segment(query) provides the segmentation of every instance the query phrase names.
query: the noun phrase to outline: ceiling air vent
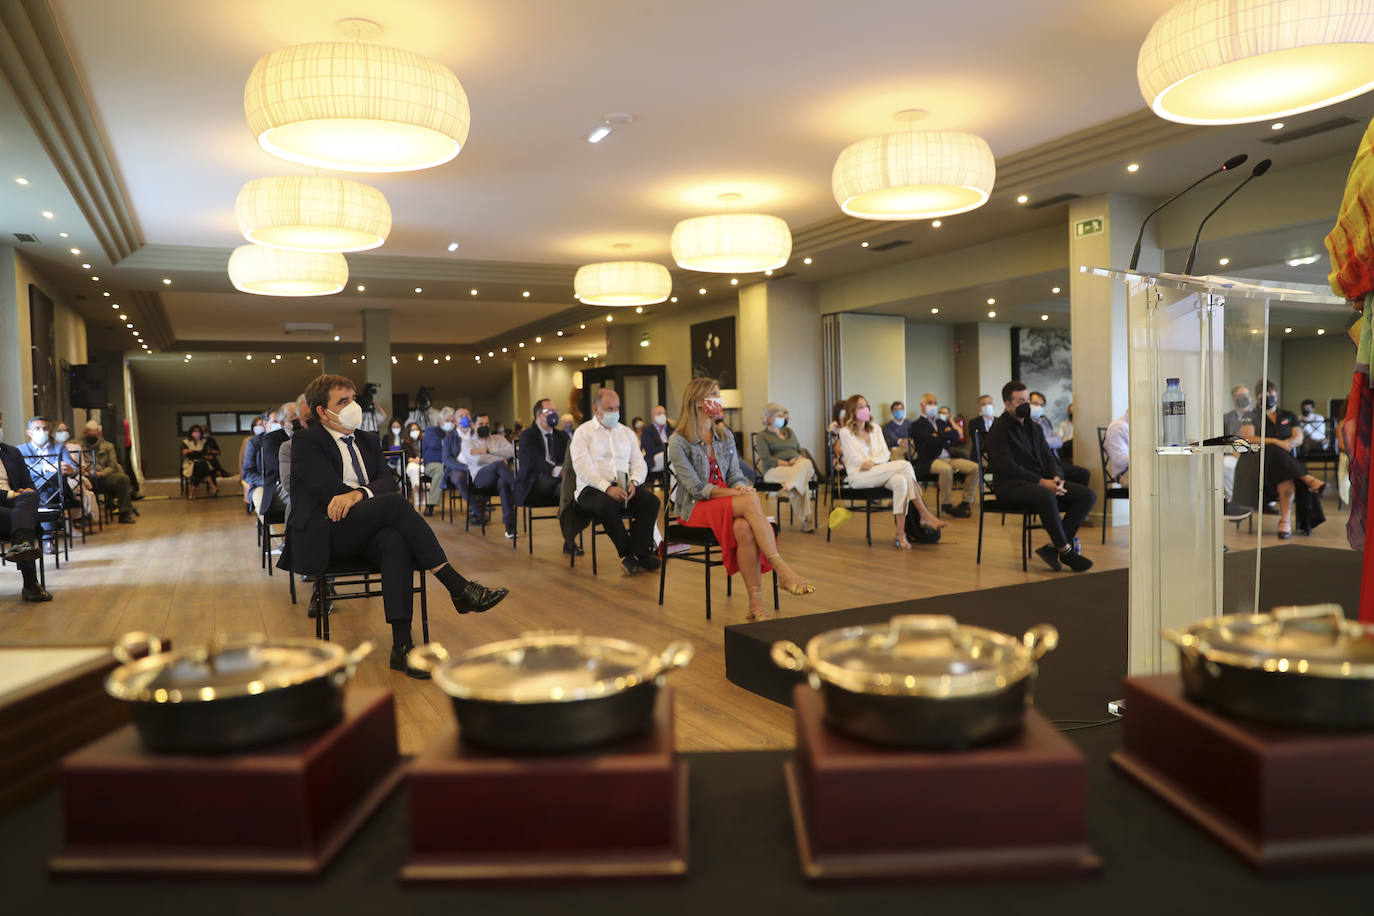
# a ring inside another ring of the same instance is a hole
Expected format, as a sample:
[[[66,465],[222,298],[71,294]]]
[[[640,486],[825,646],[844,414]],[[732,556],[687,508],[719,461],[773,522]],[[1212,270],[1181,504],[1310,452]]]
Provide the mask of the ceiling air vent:
[[[284,333],[290,335],[323,335],[333,333],[333,323],[287,322],[284,326]]]
[[[1287,131],[1278,132],[1262,138],[1261,142],[1272,145],[1279,145],[1303,139],[1333,130],[1360,123],[1357,120],[1343,116],[1303,128]]]
[[[911,244],[910,240],[894,240],[880,245],[870,246],[868,250],[876,252],[881,252]]]
[[[1042,200],[1036,201],[1027,205],[1027,209],[1039,209],[1064,203],[1080,197],[1080,195],[1073,193],[1065,193]]]
[[[22,243],[33,244],[37,244],[38,240],[35,235],[28,233],[20,233],[16,232],[14,234],[18,241]]]

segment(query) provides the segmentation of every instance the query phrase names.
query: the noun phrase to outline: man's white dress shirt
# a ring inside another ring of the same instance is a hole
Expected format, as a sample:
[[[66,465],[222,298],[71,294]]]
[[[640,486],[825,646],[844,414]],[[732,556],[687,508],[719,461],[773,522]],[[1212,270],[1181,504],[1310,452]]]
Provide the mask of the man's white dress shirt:
[[[589,486],[603,492],[617,483],[618,474],[626,474],[629,482],[637,486],[643,483],[647,476],[647,467],[640,449],[639,439],[631,428],[619,423],[609,429],[594,417],[576,428],[571,444],[573,465],[576,473],[576,496]]]

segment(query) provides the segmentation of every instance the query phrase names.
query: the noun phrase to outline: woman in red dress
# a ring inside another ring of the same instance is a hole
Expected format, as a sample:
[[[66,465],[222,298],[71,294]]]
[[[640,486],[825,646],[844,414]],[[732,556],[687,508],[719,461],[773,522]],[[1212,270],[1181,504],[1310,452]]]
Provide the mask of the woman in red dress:
[[[756,492],[740,469],[733,435],[721,420],[723,409],[718,382],[713,379],[695,378],[687,385],[675,430],[668,443],[668,455],[675,481],[674,504],[681,524],[710,528],[722,548],[723,562],[728,574],[741,573],[749,595],[749,621],[772,619],[761,598],[761,574],[776,569],[781,586],[796,596],[814,593],[815,588],[781,559],[772,525],[766,518]]]

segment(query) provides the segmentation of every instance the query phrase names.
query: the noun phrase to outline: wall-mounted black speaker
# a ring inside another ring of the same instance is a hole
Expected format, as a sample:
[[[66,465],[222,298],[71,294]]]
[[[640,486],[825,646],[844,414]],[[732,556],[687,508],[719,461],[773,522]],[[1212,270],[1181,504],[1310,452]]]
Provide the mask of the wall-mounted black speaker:
[[[71,406],[75,408],[96,409],[105,408],[108,404],[108,392],[107,369],[103,364],[77,364],[70,367],[70,380]]]

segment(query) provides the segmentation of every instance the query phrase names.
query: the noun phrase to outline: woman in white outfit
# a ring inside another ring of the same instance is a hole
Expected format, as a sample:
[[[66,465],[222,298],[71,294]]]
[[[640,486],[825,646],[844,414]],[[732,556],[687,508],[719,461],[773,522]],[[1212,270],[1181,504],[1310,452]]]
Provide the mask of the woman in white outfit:
[[[775,403],[769,403],[764,407],[763,418],[764,429],[755,440],[764,481],[779,484],[783,487],[778,496],[786,496],[801,520],[801,532],[814,533],[815,525],[811,510],[809,485],[815,474],[814,464],[801,445],[795,433],[788,425],[789,415],[786,409]]]
[[[947,522],[937,518],[925,505],[910,461],[889,459],[890,450],[879,426],[873,423],[869,404],[863,396],[855,395],[849,398],[844,407],[845,421],[839,432],[840,447],[842,451],[848,486],[854,488],[884,487],[891,490],[895,529],[895,548],[907,551],[913,547],[906,536],[905,519],[910,507],[914,507],[925,527],[936,529],[945,527]]]

